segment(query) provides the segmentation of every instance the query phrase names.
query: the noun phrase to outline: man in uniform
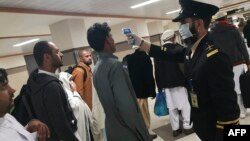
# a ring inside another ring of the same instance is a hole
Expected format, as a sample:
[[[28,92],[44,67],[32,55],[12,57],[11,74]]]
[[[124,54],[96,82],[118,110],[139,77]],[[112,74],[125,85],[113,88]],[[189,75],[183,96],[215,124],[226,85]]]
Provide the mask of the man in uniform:
[[[220,9],[213,5],[195,1],[193,0],[179,0],[182,7],[182,11],[180,12],[179,16],[174,19],[173,22],[180,22],[181,24],[179,31],[184,41],[188,47],[183,49],[169,50],[165,50],[165,48],[154,45],[133,34],[129,38],[129,42],[139,46],[141,50],[148,52],[150,56],[160,59],[171,60],[178,62],[184,62],[185,66],[186,87],[188,88],[191,107],[191,118],[193,122],[193,129],[202,141],[223,141],[223,130],[225,125],[234,125],[239,124],[239,117],[240,111],[237,102],[237,96],[234,90],[234,84],[232,68],[229,57],[218,50],[209,39],[208,32],[208,28],[212,16]]]

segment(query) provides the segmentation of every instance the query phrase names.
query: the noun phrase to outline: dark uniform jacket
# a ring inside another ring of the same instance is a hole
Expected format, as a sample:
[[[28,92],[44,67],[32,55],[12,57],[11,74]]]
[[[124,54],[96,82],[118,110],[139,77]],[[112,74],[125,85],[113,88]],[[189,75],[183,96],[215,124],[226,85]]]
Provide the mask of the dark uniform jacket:
[[[230,58],[232,62],[233,66],[239,65],[244,63],[249,64],[249,55],[245,44],[243,38],[240,33],[238,29],[233,25],[225,21],[220,21],[220,22],[216,24],[214,28],[213,27],[210,33],[210,38],[213,42],[216,47],[220,49],[220,51],[221,51],[227,54]]]
[[[159,59],[154,59],[155,65],[154,63],[155,69],[155,76],[156,82],[158,89],[169,88],[177,87],[180,86],[184,86],[185,82],[185,78],[183,73],[181,69],[182,66],[179,63],[171,61],[166,61]],[[162,47],[167,48],[163,50],[171,50],[175,49],[176,45],[177,44],[169,43],[168,43]],[[184,47],[180,46],[178,46],[182,48]]]
[[[38,70],[34,70],[31,74],[28,80],[28,85],[31,91],[31,99],[33,107],[35,112],[36,118],[43,122],[49,127],[50,131],[50,137],[47,141],[57,141],[61,140],[66,141],[75,141],[79,140],[75,137],[74,133],[77,129],[76,119],[75,118],[68,102],[67,99],[65,92],[61,85],[59,81],[56,77],[52,76],[42,73],[38,73]]]
[[[136,94],[137,98],[143,98],[154,97],[156,96],[155,87],[155,81],[153,75],[153,68],[151,60],[149,56],[143,51],[135,50],[135,52],[133,54],[127,55],[127,62],[129,74],[132,84]]]
[[[227,56],[214,47],[213,44],[209,43],[208,34],[201,40],[192,58],[190,58],[191,52],[189,48],[180,49],[172,52],[167,50],[165,51],[159,47],[151,44],[149,55],[159,59],[174,60],[182,62],[184,61],[185,65],[186,86],[187,86],[189,93],[189,98],[191,106],[191,118],[193,121],[193,126],[196,133],[202,141],[212,141],[216,139],[216,141],[222,141],[223,135],[223,131],[224,125],[238,124],[239,120],[239,115],[240,111],[237,102],[237,96],[234,90],[234,85],[232,67],[230,60]],[[196,96],[196,101],[194,100]]]

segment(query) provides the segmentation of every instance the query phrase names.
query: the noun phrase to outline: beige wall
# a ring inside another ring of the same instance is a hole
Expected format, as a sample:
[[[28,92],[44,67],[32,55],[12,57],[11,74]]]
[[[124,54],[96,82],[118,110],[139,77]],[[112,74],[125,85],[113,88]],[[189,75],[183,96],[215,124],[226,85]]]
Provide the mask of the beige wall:
[[[111,26],[111,32],[115,41],[115,43],[122,42],[120,41],[124,41],[128,38],[123,34],[122,33],[122,28],[126,27],[130,27],[133,33],[138,34],[143,37],[144,36],[148,36],[149,34],[148,35],[148,30],[146,24],[146,20],[130,20],[132,21],[124,22],[124,23],[113,26]]]
[[[12,68],[18,67],[26,65],[25,63],[24,56],[22,55],[17,55],[19,56],[15,56],[0,58],[0,67],[3,68],[7,69]]]
[[[181,24],[178,23],[171,22],[167,24],[167,29],[171,29],[176,31],[177,30],[179,29],[179,25]]]
[[[164,28],[163,21],[155,21],[147,23],[149,35],[154,35],[159,34],[164,32]]]
[[[16,88],[16,91],[15,96],[19,94],[22,86],[27,83],[28,76],[28,72],[26,71],[20,71],[22,72],[18,72],[13,74],[8,75],[9,81],[10,86],[12,86],[15,90]]]
[[[8,76],[9,80],[9,84],[16,90],[15,97],[18,93],[19,94],[21,88],[23,84],[26,84],[28,78],[28,74],[27,70],[25,66],[26,64],[23,55],[17,55],[19,56],[14,56],[10,57],[0,58],[0,67],[6,69],[9,75]],[[18,69],[21,67],[23,69]],[[11,69],[11,71],[9,71],[7,70]]]
[[[2,58],[0,58],[0,66],[1,68],[10,69],[12,73],[9,73],[9,77],[10,85],[17,90],[16,94],[19,94],[19,92],[23,84],[26,84],[28,77],[28,73],[26,68],[26,64],[23,55],[17,55],[19,56],[14,56]],[[148,36],[149,34],[149,29],[147,28],[146,20],[132,20],[127,22],[110,27],[112,28],[112,33],[116,43],[124,41],[126,41],[126,36],[122,34],[122,28],[125,27],[130,27],[134,33],[139,34],[137,33],[141,34],[138,36]],[[134,49],[129,49],[127,50],[115,53],[116,56],[118,56],[120,61],[124,58],[123,57],[134,52]],[[156,27],[150,29],[152,32],[150,33],[156,33],[163,27]],[[150,27],[157,26],[164,26],[167,24],[159,24],[161,23],[155,24],[151,23]],[[167,28],[175,26],[172,24],[166,23],[168,24]],[[66,66],[61,69],[64,70],[67,68]],[[18,67],[22,67],[22,70],[19,69],[17,70]],[[159,44],[159,42],[154,42],[155,44]]]

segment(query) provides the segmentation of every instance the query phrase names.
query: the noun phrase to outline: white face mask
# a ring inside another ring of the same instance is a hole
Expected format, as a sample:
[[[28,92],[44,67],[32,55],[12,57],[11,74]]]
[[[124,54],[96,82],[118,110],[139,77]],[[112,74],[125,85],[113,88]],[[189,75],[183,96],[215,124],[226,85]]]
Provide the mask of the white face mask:
[[[189,27],[189,23],[185,23],[187,24],[182,24],[180,27],[179,32],[183,40],[184,40],[190,37],[193,37],[193,35],[190,30]]]

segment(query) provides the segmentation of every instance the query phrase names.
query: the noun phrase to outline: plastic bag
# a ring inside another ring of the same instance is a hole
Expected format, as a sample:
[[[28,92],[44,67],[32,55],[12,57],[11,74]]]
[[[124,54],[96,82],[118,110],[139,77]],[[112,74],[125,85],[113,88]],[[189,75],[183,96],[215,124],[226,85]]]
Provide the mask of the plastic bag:
[[[154,111],[155,115],[160,116],[165,116],[169,114],[168,108],[167,107],[166,98],[165,91],[159,91],[157,94],[155,103],[154,107]]]

